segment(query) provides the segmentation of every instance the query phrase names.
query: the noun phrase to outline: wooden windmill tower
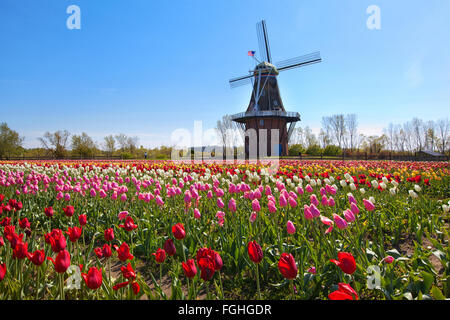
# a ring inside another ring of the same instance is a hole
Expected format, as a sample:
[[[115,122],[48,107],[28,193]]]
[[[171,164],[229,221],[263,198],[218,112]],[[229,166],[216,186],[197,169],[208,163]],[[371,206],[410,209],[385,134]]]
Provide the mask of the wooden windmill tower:
[[[296,122],[301,120],[298,112],[287,112],[284,107],[281,97],[277,81],[277,76],[283,71],[316,63],[321,62],[320,52],[316,52],[272,64],[266,25],[265,21],[263,20],[257,24],[257,33],[260,52],[260,62],[255,58],[258,63],[253,71],[251,70],[249,75],[231,79],[229,82],[232,88],[253,82],[253,89],[251,98],[246,112],[236,114],[232,116],[232,120],[238,123],[243,130],[255,129],[257,134],[257,151],[259,156],[260,138],[260,129],[267,129],[267,155],[270,156],[273,152],[271,137],[271,129],[279,129],[279,138],[278,153],[282,157],[288,154],[288,141],[295,127]],[[249,156],[249,147],[250,139],[246,136],[245,143],[246,156]],[[249,55],[254,57],[254,51],[249,51]],[[286,127],[289,122],[289,128]]]

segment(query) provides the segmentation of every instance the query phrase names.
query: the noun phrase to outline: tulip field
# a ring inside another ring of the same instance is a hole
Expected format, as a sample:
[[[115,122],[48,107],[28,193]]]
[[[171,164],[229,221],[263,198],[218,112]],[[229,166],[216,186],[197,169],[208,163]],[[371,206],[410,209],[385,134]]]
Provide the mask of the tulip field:
[[[342,161],[281,160],[277,167],[270,163],[199,163],[164,161],[4,161],[0,162],[0,300],[33,300],[75,299],[79,300],[172,299],[203,300],[283,299],[358,300],[413,300],[450,298],[450,253],[449,249],[450,167],[448,162]]]

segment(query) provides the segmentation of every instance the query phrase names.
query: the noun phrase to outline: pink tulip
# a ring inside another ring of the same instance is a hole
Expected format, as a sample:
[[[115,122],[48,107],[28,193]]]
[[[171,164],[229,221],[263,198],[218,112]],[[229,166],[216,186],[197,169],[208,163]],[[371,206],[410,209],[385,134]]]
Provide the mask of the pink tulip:
[[[232,212],[235,212],[237,210],[236,206],[236,202],[234,198],[231,198],[229,201],[228,205],[228,209]]]
[[[308,193],[312,193],[313,191],[313,189],[310,184],[308,184],[305,189]]]
[[[259,212],[261,209],[259,202],[257,199],[254,199],[252,202],[252,210],[256,212]]]
[[[281,194],[279,199],[279,203],[280,207],[285,207],[287,206],[287,202],[286,197],[282,194]]]
[[[118,214],[118,219],[121,220],[125,219],[128,215],[130,213],[127,211],[123,211]]]
[[[329,200],[328,198],[328,204],[330,207],[334,207],[335,206],[335,202],[333,197],[330,196]]]
[[[249,219],[252,224],[256,219],[257,217],[257,213],[256,212],[252,212]]]
[[[196,219],[200,219],[201,218],[201,214],[199,210],[197,209],[199,208],[195,208],[194,211],[194,216]]]
[[[344,211],[344,216],[345,218],[349,223],[355,221],[355,217],[353,213],[350,209],[346,209],[348,210]]]
[[[363,201],[365,208],[369,211],[373,211],[375,208],[374,204],[369,200],[365,199],[363,199]]]
[[[217,197],[217,206],[222,209],[223,207],[224,209],[225,204],[224,206],[223,200],[219,197],[218,199]]]
[[[345,219],[344,219],[338,215],[333,213],[333,218],[335,223],[339,229],[343,229],[347,228],[348,225]]]
[[[326,196],[327,195],[323,195],[321,200],[321,204],[324,206],[328,206],[328,200]]]
[[[351,208],[350,208],[354,215],[357,215],[359,213],[359,209],[357,205],[355,203],[351,203]]]
[[[313,216],[310,210],[310,209],[311,208],[306,205],[304,205],[304,215],[307,220],[309,220],[313,219]]]
[[[288,201],[290,206],[293,208],[297,206],[297,202],[294,197],[289,196]]]
[[[310,200],[311,204],[315,205],[316,206],[320,205],[319,204],[319,202],[315,194],[314,194],[310,196]]]
[[[389,264],[391,264],[395,259],[391,256],[387,256],[382,260],[385,262]]]
[[[294,234],[296,231],[294,224],[289,220],[288,219],[287,226],[287,230],[288,234]]]
[[[311,204],[310,209],[310,211],[313,217],[319,217],[320,215],[320,210],[313,204]]]
[[[268,204],[268,208],[270,213],[275,213],[277,210],[275,202],[274,202],[271,200],[269,200]]]

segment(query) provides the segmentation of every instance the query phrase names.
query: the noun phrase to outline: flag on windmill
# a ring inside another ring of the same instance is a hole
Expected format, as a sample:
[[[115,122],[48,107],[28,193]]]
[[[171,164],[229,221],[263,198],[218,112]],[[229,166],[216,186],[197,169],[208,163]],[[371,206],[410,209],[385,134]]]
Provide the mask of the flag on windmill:
[[[252,56],[252,58],[255,54],[255,51],[248,51],[248,56]]]

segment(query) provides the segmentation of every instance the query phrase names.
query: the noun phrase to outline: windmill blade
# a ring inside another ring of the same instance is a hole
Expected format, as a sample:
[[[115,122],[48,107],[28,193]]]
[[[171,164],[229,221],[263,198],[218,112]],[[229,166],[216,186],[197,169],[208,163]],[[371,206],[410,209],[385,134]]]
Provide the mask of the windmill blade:
[[[229,80],[230,86],[232,88],[238,87],[244,85],[251,83],[253,75],[246,75],[248,76],[244,76],[235,78]]]
[[[265,61],[271,63],[271,58],[270,49],[267,31],[265,20],[260,21],[262,22],[257,23],[256,28],[257,26],[257,34],[260,52],[260,57],[262,61]]]
[[[314,52],[309,54],[300,56],[295,58],[288,59],[283,61],[281,61],[275,64],[277,68],[278,71],[282,71],[290,69],[304,66],[312,64],[321,62],[322,60],[321,59],[320,52]]]

